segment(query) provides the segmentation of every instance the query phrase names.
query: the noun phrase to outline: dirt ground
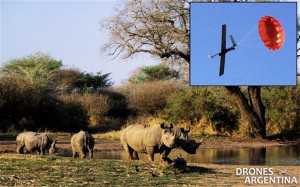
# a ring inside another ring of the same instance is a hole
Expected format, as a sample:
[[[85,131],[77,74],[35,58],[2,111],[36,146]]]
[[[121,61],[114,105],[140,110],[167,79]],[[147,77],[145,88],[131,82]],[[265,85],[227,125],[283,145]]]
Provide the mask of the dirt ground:
[[[204,139],[202,144],[199,149],[215,149],[238,148],[255,148],[260,147],[279,146],[283,146],[289,144],[299,144],[300,142],[299,140],[290,141],[274,140],[249,139]],[[119,140],[106,140],[96,139],[96,143],[94,148],[97,152],[97,150],[105,151],[110,150],[110,151],[115,150],[123,150],[122,146]],[[14,141],[0,141],[0,153],[13,153],[16,149],[16,142]],[[68,135],[65,136],[61,137],[57,137],[55,138],[59,141],[58,142],[56,147],[60,150],[62,151],[71,150],[71,147]]]

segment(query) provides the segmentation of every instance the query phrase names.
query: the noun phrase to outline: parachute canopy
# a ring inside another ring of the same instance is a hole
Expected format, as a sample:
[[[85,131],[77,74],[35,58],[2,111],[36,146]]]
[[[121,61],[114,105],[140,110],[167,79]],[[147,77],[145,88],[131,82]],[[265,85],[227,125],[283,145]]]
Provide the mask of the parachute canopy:
[[[270,16],[264,16],[259,20],[258,27],[259,32],[261,39],[266,47],[270,50],[277,50],[281,48],[281,47],[284,43],[284,31],[280,23],[274,18]]]

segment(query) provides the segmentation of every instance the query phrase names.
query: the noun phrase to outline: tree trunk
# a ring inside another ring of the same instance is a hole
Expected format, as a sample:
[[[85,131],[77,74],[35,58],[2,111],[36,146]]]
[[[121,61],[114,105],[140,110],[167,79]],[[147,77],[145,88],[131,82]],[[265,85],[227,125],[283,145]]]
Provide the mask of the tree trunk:
[[[265,113],[265,108],[262,102],[260,95],[260,87],[258,86],[250,86],[248,87],[249,101],[248,100],[242,92],[238,86],[226,86],[227,91],[230,93],[232,98],[236,101],[241,112],[242,117],[248,121],[250,129],[250,137],[261,138],[266,138],[266,134]]]

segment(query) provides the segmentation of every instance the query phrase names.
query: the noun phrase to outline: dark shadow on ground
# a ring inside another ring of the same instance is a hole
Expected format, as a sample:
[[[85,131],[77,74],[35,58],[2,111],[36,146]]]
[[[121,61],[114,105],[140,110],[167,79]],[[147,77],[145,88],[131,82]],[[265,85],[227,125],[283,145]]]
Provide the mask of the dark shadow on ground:
[[[282,133],[274,135],[268,136],[267,139],[269,140],[273,140],[288,141],[299,141],[300,139],[300,132],[291,131],[291,132]]]
[[[216,171],[210,168],[208,168],[197,166],[188,166],[183,170],[181,171],[184,173],[191,173],[206,174],[213,174],[217,173]]]

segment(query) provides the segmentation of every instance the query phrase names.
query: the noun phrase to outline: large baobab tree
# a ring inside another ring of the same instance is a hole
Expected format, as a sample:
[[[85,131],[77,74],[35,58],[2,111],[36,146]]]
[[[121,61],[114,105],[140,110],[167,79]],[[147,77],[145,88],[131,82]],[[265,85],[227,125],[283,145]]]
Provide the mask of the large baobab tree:
[[[126,0],[120,7],[120,8],[114,16],[108,18],[102,22],[102,27],[108,29],[110,33],[110,41],[104,45],[103,49],[107,54],[113,58],[120,56],[127,58],[138,53],[148,53],[158,58],[166,59],[171,58],[176,59],[180,62],[190,63],[190,48],[189,50],[190,40],[189,17],[190,13],[188,0]],[[265,108],[261,98],[261,87],[255,86],[249,86],[247,95],[237,86],[226,87],[230,97],[234,98],[241,112],[242,117],[249,123],[250,137],[257,137],[266,138]]]

